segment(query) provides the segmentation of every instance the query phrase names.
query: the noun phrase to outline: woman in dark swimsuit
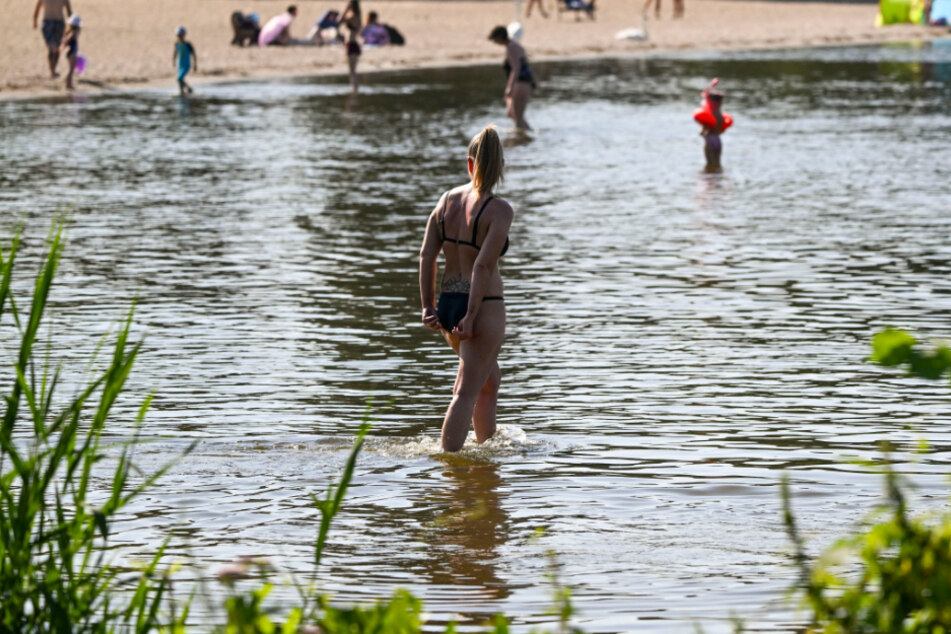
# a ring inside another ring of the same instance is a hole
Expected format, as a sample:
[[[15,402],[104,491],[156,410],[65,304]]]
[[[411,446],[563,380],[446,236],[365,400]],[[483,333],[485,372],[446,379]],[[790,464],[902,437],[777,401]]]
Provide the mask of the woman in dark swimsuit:
[[[362,15],[360,7],[359,0],[348,0],[347,4],[341,14],[339,25],[347,27],[349,31],[346,43],[346,52],[349,69],[349,75],[352,88],[355,93],[358,89],[358,77],[356,71],[357,64],[362,51],[357,39],[362,27]]]
[[[506,58],[503,65],[507,80],[504,97],[508,116],[513,120],[517,129],[524,130],[531,130],[524,116],[528,102],[536,85],[534,77],[527,60],[525,49],[517,42],[510,39],[506,27],[502,26],[496,26],[489,35],[489,40],[495,43],[506,47]]]
[[[428,327],[441,332],[460,360],[451,403],[445,416],[442,431],[442,446],[445,451],[458,451],[464,444],[471,420],[479,444],[492,437],[496,429],[496,406],[500,381],[500,371],[497,361],[505,333],[505,311],[502,280],[498,267],[499,259],[508,248],[508,233],[513,217],[513,210],[507,202],[493,196],[492,191],[501,178],[504,161],[501,141],[494,127],[488,126],[470,141],[468,152],[468,169],[471,181],[444,194],[429,218],[421,251],[419,280],[423,323]],[[438,306],[435,300],[437,261],[440,250],[444,253],[445,263]]]

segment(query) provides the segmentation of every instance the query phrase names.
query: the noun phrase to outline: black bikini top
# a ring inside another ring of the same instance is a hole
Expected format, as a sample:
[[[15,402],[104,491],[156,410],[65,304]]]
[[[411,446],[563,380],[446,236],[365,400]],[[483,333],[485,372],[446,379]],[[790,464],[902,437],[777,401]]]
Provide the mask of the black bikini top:
[[[442,238],[444,242],[450,242],[462,245],[470,246],[478,250],[482,249],[476,243],[479,221],[484,210],[489,202],[492,200],[493,196],[489,196],[484,202],[477,214],[474,221],[472,237],[471,241],[466,241],[454,238],[450,238],[446,236],[444,214],[449,197],[448,194],[439,215],[439,221],[441,229]],[[506,237],[505,243],[499,257],[506,255],[509,245],[509,238]]]

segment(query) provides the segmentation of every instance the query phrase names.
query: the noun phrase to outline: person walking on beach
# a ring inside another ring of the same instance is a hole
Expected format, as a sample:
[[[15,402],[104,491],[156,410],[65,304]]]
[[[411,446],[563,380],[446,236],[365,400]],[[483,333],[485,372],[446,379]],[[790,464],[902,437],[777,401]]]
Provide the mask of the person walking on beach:
[[[530,17],[531,13],[533,7],[537,5],[538,9],[541,14],[543,18],[547,18],[548,16],[544,9],[543,0],[529,0],[526,10],[526,18]]]
[[[443,422],[441,441],[444,450],[451,452],[461,450],[472,422],[477,442],[482,443],[492,437],[496,430],[496,407],[501,376],[497,360],[505,335],[505,310],[499,261],[509,246],[508,234],[514,215],[509,203],[493,195],[494,188],[501,181],[504,163],[502,142],[494,126],[489,125],[474,137],[469,144],[467,162],[470,182],[444,193],[429,217],[420,256],[419,282],[423,325],[441,333],[460,359],[451,402]],[[437,260],[441,250],[445,260],[438,305],[435,299]]]
[[[39,26],[39,15],[42,8],[43,13],[42,34],[47,50],[47,59],[51,78],[58,77],[57,67],[60,55],[60,49],[66,27],[66,19],[72,15],[72,10],[69,0],[37,0],[33,16],[33,27],[35,31]]]
[[[506,26],[497,26],[490,33],[489,40],[506,48],[506,56],[503,66],[507,79],[504,97],[508,116],[513,120],[517,129],[522,130],[530,130],[531,128],[525,119],[525,111],[529,100],[536,85],[533,74],[528,62],[525,50],[517,41],[510,39]]]
[[[340,16],[340,24],[347,27],[348,33],[346,44],[346,51],[349,73],[349,77],[353,92],[357,92],[359,87],[358,76],[356,70],[359,58],[361,54],[361,48],[357,40],[362,28],[362,15],[359,0],[349,0]]]
[[[73,81],[74,74],[78,57],[78,39],[81,28],[81,20],[79,15],[72,15],[68,21],[68,25],[63,35],[62,41],[59,47],[59,52],[65,52],[69,66],[69,70],[65,81],[66,87],[69,91],[75,88]]]
[[[654,16],[659,20],[661,16],[661,0],[646,0],[646,1],[642,9],[642,14],[646,15],[652,4],[653,3],[655,7]],[[673,18],[678,19],[682,18],[684,14],[684,0],[672,0],[673,8]]]
[[[185,39],[187,29],[183,26],[179,26],[176,30],[177,41],[175,43],[173,53],[173,66],[177,66],[177,81],[179,85],[180,95],[189,94],[193,92],[192,88],[186,83],[185,78],[192,68],[197,72],[197,54],[192,44]]]

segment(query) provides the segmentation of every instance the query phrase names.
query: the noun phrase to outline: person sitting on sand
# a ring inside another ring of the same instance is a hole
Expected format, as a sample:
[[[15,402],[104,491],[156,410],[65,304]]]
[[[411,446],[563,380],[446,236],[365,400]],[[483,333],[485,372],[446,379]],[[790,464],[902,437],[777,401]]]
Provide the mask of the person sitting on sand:
[[[35,31],[38,27],[39,10],[43,10],[42,34],[47,50],[47,59],[51,78],[58,77],[57,67],[60,55],[60,50],[66,26],[65,20],[72,15],[72,9],[69,0],[37,0],[33,16],[33,27]]]
[[[514,214],[510,203],[493,195],[493,189],[502,180],[504,161],[502,143],[494,126],[489,125],[473,138],[469,144],[467,163],[470,182],[444,193],[429,217],[420,256],[419,282],[423,325],[440,333],[460,358],[452,399],[443,422],[441,440],[443,451],[454,452],[463,448],[471,424],[474,428],[477,442],[483,443],[496,433],[496,407],[501,376],[497,360],[504,338],[506,317],[499,261],[509,246],[508,234]],[[435,297],[438,257],[442,251],[445,261],[438,304]]]
[[[186,34],[186,30],[184,26],[179,26],[176,30],[177,41],[175,42],[173,56],[173,65],[177,65],[177,79],[179,86],[181,95],[189,94],[193,92],[192,88],[185,82],[185,77],[192,68],[197,72],[197,55],[192,44],[185,39]]]
[[[306,42],[313,45],[322,46],[325,42],[323,31],[331,29],[335,30],[331,41],[342,41],[342,37],[339,32],[339,12],[334,10],[328,10],[318,19],[307,36]]]
[[[65,81],[67,90],[73,90],[75,87],[73,82],[73,78],[78,58],[78,39],[81,28],[81,20],[79,15],[72,15],[68,21],[68,25],[63,36],[62,42],[59,48],[60,52],[65,52],[67,60],[69,64],[69,71]]]
[[[390,44],[390,38],[388,30],[378,22],[378,14],[374,11],[369,12],[366,24],[360,32],[366,46],[385,46]]]
[[[290,45],[294,43],[293,39],[290,32],[290,27],[297,14],[297,9],[295,5],[290,5],[285,12],[271,18],[260,31],[259,40],[259,45]]]
[[[489,40],[506,48],[506,56],[503,67],[507,79],[504,97],[508,116],[512,119],[516,127],[521,130],[531,130],[524,116],[527,104],[536,85],[532,71],[528,63],[525,49],[517,42],[509,38],[508,29],[504,26],[496,26],[489,35]]]

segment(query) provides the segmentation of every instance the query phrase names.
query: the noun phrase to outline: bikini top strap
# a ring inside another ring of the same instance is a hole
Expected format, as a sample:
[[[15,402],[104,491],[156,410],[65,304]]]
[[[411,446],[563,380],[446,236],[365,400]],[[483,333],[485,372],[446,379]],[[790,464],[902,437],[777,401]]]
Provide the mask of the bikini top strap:
[[[484,202],[477,214],[474,222],[472,238],[471,242],[473,246],[476,246],[476,243],[478,228],[479,221],[484,210],[488,204],[494,197],[490,195]]]

